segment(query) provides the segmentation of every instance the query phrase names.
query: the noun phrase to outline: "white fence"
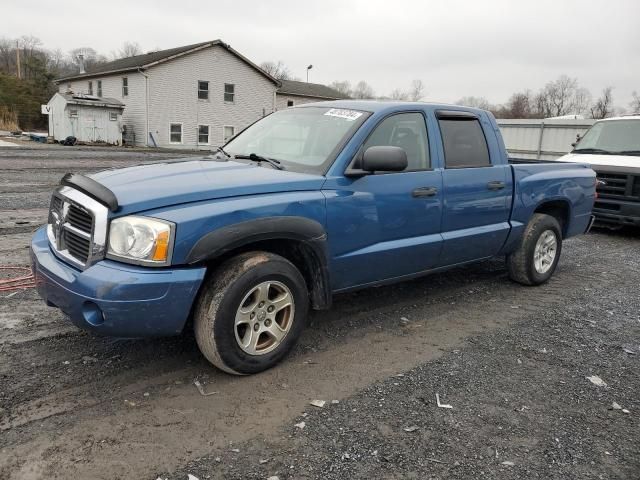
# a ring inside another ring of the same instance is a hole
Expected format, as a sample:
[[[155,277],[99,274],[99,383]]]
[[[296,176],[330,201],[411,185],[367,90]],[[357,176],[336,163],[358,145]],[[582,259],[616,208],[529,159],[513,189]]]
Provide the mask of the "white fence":
[[[498,122],[509,156],[515,158],[549,160],[555,159],[569,152],[572,148],[571,144],[576,141],[577,134],[581,135],[596,121],[591,119],[572,120],[530,119],[499,119]]]

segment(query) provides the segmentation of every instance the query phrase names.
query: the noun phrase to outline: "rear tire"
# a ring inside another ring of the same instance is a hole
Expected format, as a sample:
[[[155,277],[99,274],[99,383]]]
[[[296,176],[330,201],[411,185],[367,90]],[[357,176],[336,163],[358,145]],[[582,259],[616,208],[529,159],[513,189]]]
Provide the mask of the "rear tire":
[[[304,279],[296,267],[283,257],[265,252],[247,252],[232,258],[220,266],[207,280],[198,299],[194,315],[194,327],[196,340],[203,355],[215,366],[228,373],[240,375],[257,373],[272,367],[282,360],[295,344],[305,326],[308,313],[308,293]]]
[[[560,226],[556,218],[546,214],[535,213],[525,229],[520,247],[515,251],[507,256],[507,266],[510,279],[524,285],[539,285],[548,281],[555,271],[560,257],[562,246],[562,235]]]

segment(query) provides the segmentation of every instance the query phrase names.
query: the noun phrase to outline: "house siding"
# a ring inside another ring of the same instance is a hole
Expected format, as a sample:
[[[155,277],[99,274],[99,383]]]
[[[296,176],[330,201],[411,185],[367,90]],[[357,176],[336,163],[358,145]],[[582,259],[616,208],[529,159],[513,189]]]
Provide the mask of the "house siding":
[[[317,102],[326,101],[329,99],[323,98],[311,97],[305,96],[284,94],[278,93],[276,96],[276,109],[280,110],[288,108],[287,105],[289,100],[292,100],[294,102],[294,106],[303,104]]]
[[[102,96],[110,98],[118,99],[126,105],[121,119],[122,124],[134,129],[136,145],[146,145],[146,136],[145,131],[146,125],[145,118],[146,114],[145,93],[145,78],[140,72],[128,72],[123,74],[99,77],[94,78],[61,82],[59,86],[59,93],[65,93],[69,89],[68,84],[73,93],[88,94],[88,82],[92,80],[93,84],[94,96],[97,92],[97,81],[102,80]],[[122,77],[128,77],[128,96],[122,97]]]
[[[275,83],[220,46],[213,46],[152,67],[148,69],[150,91],[149,120],[149,127],[159,145],[165,147],[190,148],[202,148],[206,149],[223,144],[223,126],[234,126],[236,133],[274,110]],[[182,123],[182,144],[174,144],[170,142],[169,130],[172,123]],[[209,145],[198,145],[198,125],[209,125]],[[199,80],[209,82],[209,100],[199,100],[197,94]],[[234,103],[225,103],[224,98],[224,83],[235,84],[235,96]]]

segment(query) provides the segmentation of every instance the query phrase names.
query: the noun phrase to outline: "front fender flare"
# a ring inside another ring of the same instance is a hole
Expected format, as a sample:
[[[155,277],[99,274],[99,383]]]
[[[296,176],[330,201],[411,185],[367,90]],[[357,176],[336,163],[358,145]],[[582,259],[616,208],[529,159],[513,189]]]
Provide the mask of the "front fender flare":
[[[305,245],[312,254],[304,256],[312,275],[309,287],[312,306],[316,309],[324,309],[329,308],[331,301],[331,292],[328,261],[327,235],[323,226],[318,222],[305,217],[291,216],[284,217],[266,217],[242,222],[219,228],[204,235],[197,241],[186,256],[186,264],[197,264],[214,260],[221,257],[229,252],[257,242],[269,240],[295,240]]]

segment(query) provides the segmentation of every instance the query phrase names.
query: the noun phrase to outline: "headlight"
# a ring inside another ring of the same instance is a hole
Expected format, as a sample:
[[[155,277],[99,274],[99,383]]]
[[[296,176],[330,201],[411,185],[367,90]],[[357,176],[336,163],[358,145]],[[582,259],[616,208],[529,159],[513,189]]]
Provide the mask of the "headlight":
[[[107,257],[129,263],[162,266],[169,265],[171,257],[175,227],[173,223],[151,218],[135,216],[128,216],[112,220],[110,227]]]

